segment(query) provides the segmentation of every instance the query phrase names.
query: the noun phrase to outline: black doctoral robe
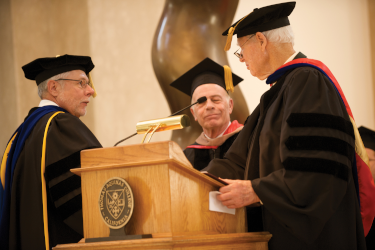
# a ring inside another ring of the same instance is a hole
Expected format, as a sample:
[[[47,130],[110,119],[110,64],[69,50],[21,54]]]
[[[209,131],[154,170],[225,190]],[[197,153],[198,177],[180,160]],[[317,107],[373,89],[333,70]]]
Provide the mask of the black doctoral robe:
[[[205,147],[200,148],[201,145],[197,143],[192,144],[190,148],[185,148],[184,153],[187,158],[193,166],[195,169],[200,170],[208,166],[209,162],[213,159],[223,159],[224,156],[234,141],[237,137],[238,133],[235,133],[235,134],[228,138],[222,145],[215,147]],[[194,146],[198,146],[199,147],[194,147]]]
[[[234,141],[237,137],[239,130],[238,132],[232,133],[221,145],[217,146],[209,146],[200,144],[196,142],[184,149],[184,153],[186,157],[190,162],[193,167],[199,171],[208,166],[211,160],[216,159],[223,159],[225,154],[228,150]]]
[[[212,159],[219,158],[217,159],[222,159],[232,144],[243,127],[243,125],[239,123],[236,119],[229,126],[221,137],[213,139],[208,139],[202,131],[201,135],[196,139],[195,143],[187,147],[184,151],[185,155],[195,169],[199,170],[199,171],[206,167]]]
[[[236,121],[233,121],[229,127],[226,132],[231,131],[230,133],[226,134],[219,138],[209,140],[205,137],[203,132],[198,138],[195,143],[187,147],[184,151],[185,155],[195,169],[199,170],[199,171],[207,167],[211,160],[216,159],[223,159],[225,154],[229,149],[243,127],[244,126]],[[246,211],[248,220],[248,224],[247,226],[248,232],[255,232],[263,230],[261,208],[257,207],[249,208],[247,207]]]
[[[354,133],[347,111],[334,86],[324,74],[312,67],[300,67],[286,72],[261,98],[259,105],[248,118],[243,129],[226,154],[224,159],[214,159],[205,170],[217,176],[232,179],[251,179],[254,190],[264,204],[262,208],[264,229],[272,234],[268,249],[366,249],[362,222],[351,169],[354,153]],[[301,52],[295,59],[305,57]]]
[[[83,236],[81,181],[80,177],[71,173],[70,169],[80,167],[80,150],[102,147],[101,145],[89,129],[76,117],[68,113],[61,113],[53,118],[48,130],[46,149],[45,177],[47,190],[48,224],[50,249],[58,244],[78,242]],[[45,128],[48,120],[54,112],[42,117],[38,122],[27,139],[16,164],[11,192],[9,242],[9,249],[45,249],[45,244],[43,220],[42,192],[41,179],[41,161],[43,137]],[[29,114],[36,109],[32,109]]]

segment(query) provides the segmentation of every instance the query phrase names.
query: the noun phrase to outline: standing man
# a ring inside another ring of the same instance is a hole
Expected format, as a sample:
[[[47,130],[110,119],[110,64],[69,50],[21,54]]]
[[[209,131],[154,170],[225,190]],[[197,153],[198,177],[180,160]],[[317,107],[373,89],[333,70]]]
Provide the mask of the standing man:
[[[206,167],[211,160],[215,158],[222,158],[233,142],[241,130],[243,126],[236,121],[230,121],[230,115],[233,109],[233,99],[229,96],[228,91],[233,91],[234,86],[244,80],[232,73],[228,66],[222,66],[213,61],[209,58],[206,58],[184,74],[170,85],[190,96],[193,104],[201,97],[207,97],[207,101],[203,103],[197,104],[191,107],[190,110],[195,120],[199,123],[203,130],[202,134],[196,139],[195,143],[187,147],[183,152],[196,170],[201,170]],[[228,84],[225,80],[225,70],[228,70],[229,77]],[[233,82],[233,87],[230,87],[231,82]]]
[[[70,172],[70,169],[80,167],[80,150],[102,147],[92,132],[78,118],[86,114],[86,109],[91,97],[96,95],[92,83],[89,79],[89,73],[94,67],[90,57],[66,55],[57,58],[40,58],[22,67],[26,78],[36,81],[41,102],[38,107],[31,109],[25,120],[11,137],[2,160],[1,169],[0,216],[0,244],[2,249],[50,249],[58,244],[78,242],[83,236],[81,181],[79,177]]]
[[[369,158],[369,164],[373,179],[375,180],[375,131],[369,129],[365,127],[361,126],[358,130],[362,139],[366,151]],[[367,250],[371,250],[375,249],[375,224],[373,223],[371,228],[369,232],[366,237],[366,240]],[[375,195],[374,194],[373,199],[375,199]]]
[[[243,129],[223,159],[213,160],[205,170],[226,180],[230,185],[221,188],[218,199],[229,208],[238,208],[256,203],[262,206],[264,229],[272,234],[268,249],[366,249],[364,236],[368,231],[375,215],[375,187],[368,165],[368,159],[361,142],[350,108],[338,83],[327,67],[319,61],[310,59],[293,48],[293,35],[288,18],[295,6],[295,2],[289,2],[256,9],[230,27],[223,35],[229,35],[225,50],[229,50],[232,34],[237,34],[237,41],[240,48],[235,54],[245,63],[251,74],[261,80],[267,79],[266,83],[272,86],[261,98],[259,105],[249,117]],[[241,169],[245,175],[240,176]],[[228,180],[240,178],[244,180]]]

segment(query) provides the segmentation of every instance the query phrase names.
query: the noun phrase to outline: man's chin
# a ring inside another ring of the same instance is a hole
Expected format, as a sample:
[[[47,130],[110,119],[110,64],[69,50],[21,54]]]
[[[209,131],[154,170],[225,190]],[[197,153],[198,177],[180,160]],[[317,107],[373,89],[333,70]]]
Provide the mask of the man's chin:
[[[220,122],[215,120],[216,121],[211,121],[205,124],[205,128],[209,129],[213,129],[222,125],[221,124]]]
[[[75,116],[79,118],[85,116],[87,112],[87,111],[85,108],[84,110],[80,110],[76,112]]]

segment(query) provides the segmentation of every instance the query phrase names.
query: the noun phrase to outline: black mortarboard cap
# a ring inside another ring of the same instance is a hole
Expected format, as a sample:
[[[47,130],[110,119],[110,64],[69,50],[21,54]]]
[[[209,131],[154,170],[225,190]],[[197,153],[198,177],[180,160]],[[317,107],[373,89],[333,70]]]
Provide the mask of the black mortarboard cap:
[[[222,66],[209,58],[205,58],[205,59],[185,73],[172,83],[169,85],[175,88],[192,97],[195,89],[199,86],[204,84],[213,83],[218,85],[224,88],[225,90],[233,92],[233,88],[244,79],[231,72],[230,68],[226,65]]]
[[[282,3],[263,7],[259,9],[257,8],[253,10],[253,12],[242,18],[232,25],[225,31],[223,32],[222,36],[228,36],[227,43],[225,48],[226,52],[230,47],[230,43],[234,34],[237,34],[237,38],[241,37],[259,32],[267,31],[286,26],[290,24],[288,17],[291,13],[295,7],[296,2],[285,2],[287,3]]]
[[[359,132],[365,147],[365,148],[369,148],[375,151],[375,131],[369,129],[365,127],[362,126],[358,128],[358,130]]]
[[[67,55],[67,54],[62,56],[41,58],[35,60],[23,66],[22,68],[27,79],[34,80],[36,81],[37,85],[53,76],[69,71],[76,70],[83,70],[88,76],[90,71],[94,68],[94,64],[89,56],[85,56]]]

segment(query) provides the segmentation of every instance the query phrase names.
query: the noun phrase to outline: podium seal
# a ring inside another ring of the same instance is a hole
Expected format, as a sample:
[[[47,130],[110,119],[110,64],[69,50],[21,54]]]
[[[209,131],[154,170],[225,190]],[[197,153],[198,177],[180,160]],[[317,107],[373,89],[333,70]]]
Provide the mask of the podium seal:
[[[131,217],[133,212],[134,206],[134,198],[133,193],[128,183],[124,179],[117,177],[113,177],[106,182],[103,186],[100,192],[99,199],[99,211],[103,220],[107,226],[113,229],[118,229],[123,227],[127,224]]]

